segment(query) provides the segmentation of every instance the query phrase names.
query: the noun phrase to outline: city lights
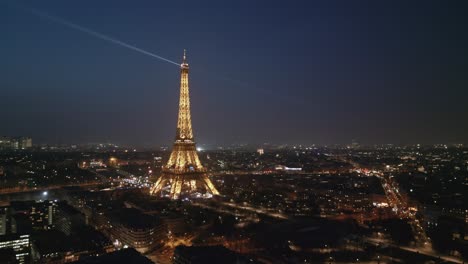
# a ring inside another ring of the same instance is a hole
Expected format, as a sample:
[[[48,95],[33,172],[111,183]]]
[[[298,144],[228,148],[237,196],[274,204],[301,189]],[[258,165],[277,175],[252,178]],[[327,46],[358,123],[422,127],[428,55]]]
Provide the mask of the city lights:
[[[468,14],[468,1],[346,1],[277,1],[273,2],[231,1],[227,3],[183,1],[101,1],[5,1],[1,3],[0,80],[0,263],[30,264],[35,263],[229,264],[324,263],[468,263]],[[184,46],[190,49],[190,61]]]

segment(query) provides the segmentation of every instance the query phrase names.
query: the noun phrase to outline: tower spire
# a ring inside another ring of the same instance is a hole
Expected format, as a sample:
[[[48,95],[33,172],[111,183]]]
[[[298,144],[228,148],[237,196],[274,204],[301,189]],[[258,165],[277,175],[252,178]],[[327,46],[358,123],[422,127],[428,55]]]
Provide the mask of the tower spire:
[[[180,89],[179,106],[179,110],[177,128],[176,140],[193,140],[193,135],[191,119],[190,107],[189,84],[188,75],[189,71],[189,67],[186,61],[186,52],[184,48],[183,64],[182,62],[181,66]]]
[[[186,61],[186,49],[184,49],[183,56],[183,62],[185,65]]]

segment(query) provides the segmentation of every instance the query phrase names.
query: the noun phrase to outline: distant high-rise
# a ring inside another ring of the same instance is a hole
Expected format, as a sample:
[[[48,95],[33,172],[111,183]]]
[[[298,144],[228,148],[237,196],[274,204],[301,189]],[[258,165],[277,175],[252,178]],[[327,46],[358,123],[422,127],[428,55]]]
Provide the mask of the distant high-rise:
[[[32,138],[30,137],[22,137],[18,138],[19,145],[19,149],[27,149],[32,147]]]
[[[167,163],[162,170],[162,174],[150,191],[152,195],[168,196],[172,199],[177,199],[182,196],[197,197],[209,197],[220,194],[206,175],[206,170],[202,165],[197,154],[196,145],[194,141],[191,118],[188,78],[189,67],[186,61],[186,55],[184,50],[183,62],[181,65],[180,96],[177,128],[175,141],[172,152]]]
[[[28,149],[32,147],[32,138],[30,137],[14,137],[16,138],[2,136],[1,138],[0,136],[0,149],[16,149],[14,150],[21,149]]]
[[[0,149],[11,149],[12,147],[12,138],[8,137],[2,136],[0,138]]]

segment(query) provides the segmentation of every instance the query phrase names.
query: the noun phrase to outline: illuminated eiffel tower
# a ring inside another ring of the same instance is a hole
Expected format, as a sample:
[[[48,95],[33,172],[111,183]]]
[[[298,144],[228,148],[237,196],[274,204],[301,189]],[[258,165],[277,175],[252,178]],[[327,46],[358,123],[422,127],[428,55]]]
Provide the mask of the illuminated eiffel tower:
[[[162,174],[150,190],[150,195],[167,196],[172,199],[178,199],[182,197],[210,197],[213,195],[219,195],[219,193],[207,176],[206,169],[202,166],[197,153],[193,135],[191,119],[189,90],[188,79],[189,66],[186,61],[185,49],[181,67],[180,95],[179,104],[179,108],[176,137],[172,152],[167,163],[162,169]]]

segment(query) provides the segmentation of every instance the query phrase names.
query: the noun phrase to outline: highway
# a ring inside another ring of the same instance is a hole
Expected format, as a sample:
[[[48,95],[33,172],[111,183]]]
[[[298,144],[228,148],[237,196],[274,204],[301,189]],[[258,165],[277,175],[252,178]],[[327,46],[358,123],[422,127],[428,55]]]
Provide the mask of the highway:
[[[288,216],[284,214],[272,212],[266,209],[262,208],[256,208],[252,206],[248,205],[239,205],[234,203],[224,202],[219,202],[220,205],[238,210],[247,211],[253,213],[270,217],[283,220],[288,218]],[[193,201],[192,205],[216,211],[220,213],[225,213],[237,216],[247,217],[247,219],[253,221],[257,221],[258,219],[252,217],[241,213],[235,212],[232,210],[226,209],[220,206],[215,207],[202,203]]]
[[[395,244],[388,240],[384,239],[376,238],[372,238],[366,237],[365,240],[369,243],[376,245],[386,245],[415,253],[436,258],[440,258],[442,260],[450,262],[463,264],[464,262],[463,260],[452,256],[447,255],[439,254],[438,253],[433,251],[430,247],[423,248],[419,247],[414,248],[416,247],[400,246]]]
[[[430,248],[430,238],[427,237],[426,233],[421,224],[415,213],[410,210],[406,198],[402,196],[397,184],[393,181],[393,177],[385,175],[381,172],[377,172],[373,174],[380,179],[381,183],[390,206],[393,210],[400,218],[404,219],[408,219],[415,236],[416,242],[419,245],[425,248]]]
[[[66,184],[56,185],[52,185],[41,187],[26,187],[22,188],[18,187],[12,188],[6,188],[0,189],[0,195],[5,194],[23,193],[30,192],[44,191],[58,189],[68,187],[87,187],[94,186],[102,184],[102,182],[94,181],[92,182],[80,183]]]

